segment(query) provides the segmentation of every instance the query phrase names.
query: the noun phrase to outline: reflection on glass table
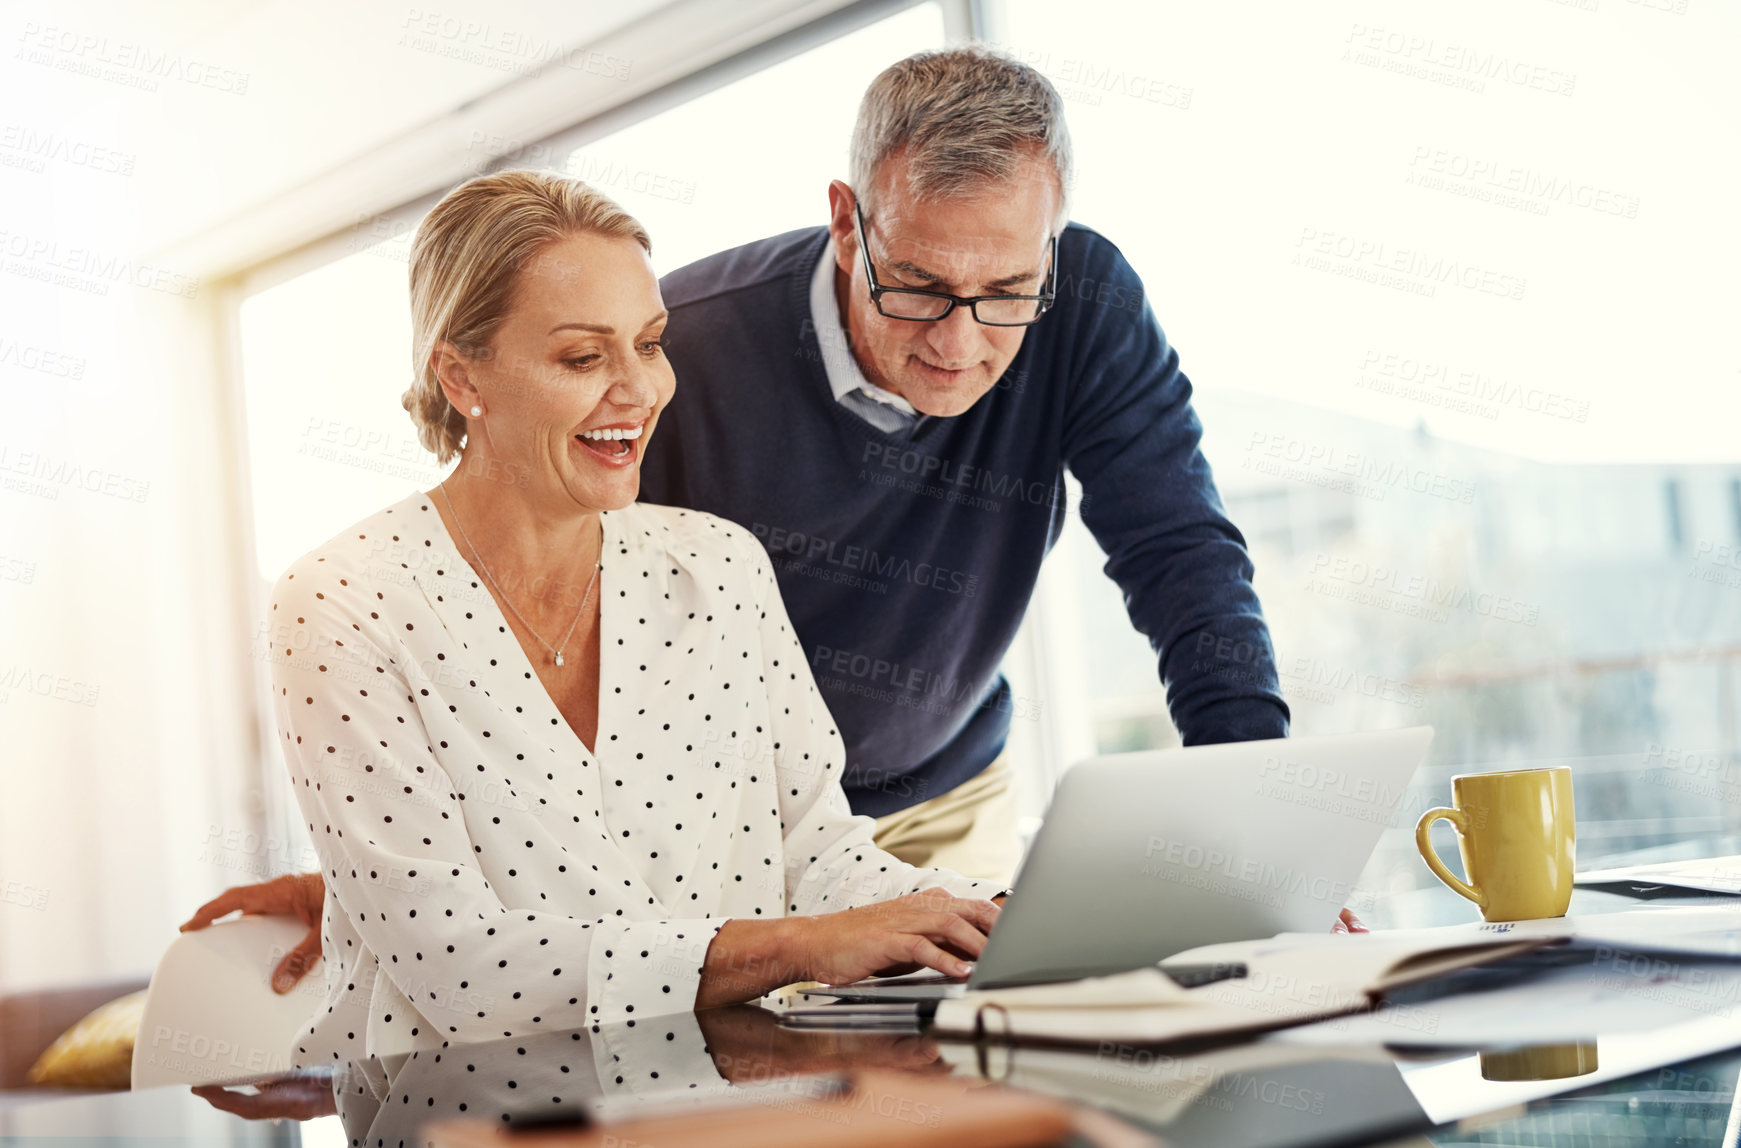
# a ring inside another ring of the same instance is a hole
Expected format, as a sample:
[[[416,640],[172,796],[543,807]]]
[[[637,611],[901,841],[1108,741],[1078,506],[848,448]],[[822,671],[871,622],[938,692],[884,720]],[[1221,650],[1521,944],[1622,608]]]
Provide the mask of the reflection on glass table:
[[[1640,1034],[1575,1043],[1484,1051],[1389,1050],[1373,1045],[1306,1045],[1267,1040],[1193,1053],[1166,1053],[1115,1045],[1088,1052],[1040,1048],[994,1049],[946,1046],[961,1071],[1094,1104],[1178,1147],[1248,1148],[1389,1142],[1402,1137],[1426,1137],[1409,1142],[1560,1145],[1722,1144],[1741,1056],[1726,1052],[1672,1066],[1661,1064],[1687,1049],[1735,1041],[1712,1027],[1734,1027],[1726,1018],[1702,1033]]]
[[[1730,1148],[1741,1130],[1735,1105],[1735,1086],[1741,1058],[1723,1054],[1652,1072],[1630,1080],[1601,1085],[1526,1105],[1523,1111],[1510,1110],[1485,1120],[1470,1120],[1429,1134],[1428,1141],[1438,1145],[1576,1145],[1594,1148],[1642,1148],[1675,1145],[1690,1148]]]
[[[1250,1042],[1163,1050],[1117,1046],[1059,1049],[942,1043],[920,1034],[785,1029],[768,1009],[738,1006],[635,1026],[615,1025],[356,1062],[247,1087],[110,1094],[0,1109],[0,1139],[104,1136],[162,1143],[288,1144],[282,1120],[294,1121],[306,1146],[413,1141],[431,1120],[477,1119],[498,1126],[580,1116],[606,1124],[647,1114],[770,1103],[788,1112],[810,1103],[844,1073],[893,1068],[939,1083],[951,1072],[964,1094],[995,1081],[1086,1105],[1160,1136],[1174,1148],[1372,1143],[1413,1136],[1412,1143],[1609,1144],[1722,1144],[1741,1056],[1710,1052],[1741,1040],[1741,1025],[1715,1012],[1660,1029],[1555,1043],[1553,1048],[1395,1048],[1335,1031],[1333,1021]]]

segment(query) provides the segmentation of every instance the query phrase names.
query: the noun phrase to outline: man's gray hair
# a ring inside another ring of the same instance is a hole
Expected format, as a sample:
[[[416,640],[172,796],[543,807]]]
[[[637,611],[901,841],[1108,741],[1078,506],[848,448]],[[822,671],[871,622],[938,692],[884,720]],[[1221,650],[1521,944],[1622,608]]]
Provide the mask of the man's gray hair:
[[[920,52],[892,65],[873,80],[862,99],[851,142],[852,185],[868,217],[879,165],[898,152],[906,151],[908,191],[916,198],[949,198],[982,192],[988,184],[1008,183],[1031,154],[1049,157],[1056,172],[1060,197],[1055,229],[1067,220],[1073,153],[1059,93],[1038,70],[979,45]]]

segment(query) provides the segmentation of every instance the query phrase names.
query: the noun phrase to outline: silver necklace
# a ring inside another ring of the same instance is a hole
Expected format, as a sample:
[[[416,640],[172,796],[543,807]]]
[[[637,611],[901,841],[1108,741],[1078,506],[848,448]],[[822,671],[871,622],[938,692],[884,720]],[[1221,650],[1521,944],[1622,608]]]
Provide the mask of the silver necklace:
[[[579,608],[568,630],[563,636],[561,648],[552,646],[537,632],[517,609],[501,586],[491,575],[476,546],[470,539],[454,508],[445,486],[445,478],[438,485],[463,538],[477,560],[481,570],[515,616],[554,656],[554,664],[558,667],[564,666],[564,653],[567,643],[585,610],[602,569],[602,559],[595,564],[595,569]],[[602,524],[601,520],[601,555],[602,551]]]

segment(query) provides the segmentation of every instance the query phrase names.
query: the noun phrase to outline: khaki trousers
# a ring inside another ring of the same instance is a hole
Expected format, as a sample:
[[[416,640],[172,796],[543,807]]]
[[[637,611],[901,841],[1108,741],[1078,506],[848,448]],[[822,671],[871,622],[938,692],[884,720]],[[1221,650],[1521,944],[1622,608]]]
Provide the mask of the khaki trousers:
[[[874,840],[878,847],[915,866],[947,868],[966,877],[992,879],[1007,885],[1012,881],[1022,852],[1017,831],[1018,805],[1013,773],[1006,750],[975,777],[944,794],[875,820]]]

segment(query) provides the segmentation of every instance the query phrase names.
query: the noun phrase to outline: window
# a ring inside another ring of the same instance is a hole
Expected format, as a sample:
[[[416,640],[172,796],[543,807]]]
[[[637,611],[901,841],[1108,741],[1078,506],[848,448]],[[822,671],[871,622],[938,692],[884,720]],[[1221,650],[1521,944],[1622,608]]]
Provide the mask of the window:
[[[417,487],[432,487],[443,472],[420,446],[398,399],[412,377],[406,267],[416,219],[363,223],[341,239],[352,254],[250,296],[241,306],[241,339],[259,575],[268,587],[292,560],[348,525]],[[826,219],[826,184],[847,174],[847,145],[859,97],[872,77],[894,59],[943,41],[942,16],[928,3],[898,14],[563,155],[535,146],[524,149],[517,164],[565,171],[606,191],[649,228],[656,269],[662,274],[715,251]]]
[[[1390,894],[1434,883],[1412,848],[1413,815],[1448,798],[1451,772],[1576,759],[1581,862],[1741,828],[1735,671],[1741,651],[1741,544],[1734,445],[1723,441],[1741,391],[1723,314],[1741,311],[1737,288],[1714,270],[1741,255],[1711,181],[1733,180],[1734,159],[1691,141],[1734,133],[1734,122],[1687,90],[1704,49],[1688,20],[1635,5],[1558,5],[1336,16],[1309,5],[1270,5],[1256,22],[1242,8],[1170,2],[1111,10],[1006,0],[1003,49],[1048,73],[1065,98],[1078,158],[1073,216],[1116,241],[1145,279],[1155,311],[1195,384],[1208,455],[1231,515],[1248,537],[1297,733],[1434,724],[1434,750],[1364,884]],[[1048,680],[1048,693],[1078,690],[1099,752],[1177,744],[1147,641],[1132,631],[1094,542],[1075,519],[1053,559],[1075,591],[1042,599],[1084,682]]]
[[[240,307],[240,332],[260,601],[286,566],[346,526],[413,490],[433,487],[444,471],[421,446],[398,399],[412,377],[406,273],[416,219],[388,214],[336,238],[347,255],[249,295]],[[897,58],[943,42],[943,18],[935,3],[911,8],[582,147],[560,155],[532,145],[513,164],[561,170],[599,186],[640,219],[652,235],[655,267],[662,273],[736,244],[825,220],[827,181],[847,176],[848,141],[859,97],[873,76]],[[274,859],[293,868],[315,867],[276,757],[266,766],[276,808],[268,815],[305,856]],[[260,706],[268,729],[274,722],[261,671]]]

